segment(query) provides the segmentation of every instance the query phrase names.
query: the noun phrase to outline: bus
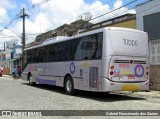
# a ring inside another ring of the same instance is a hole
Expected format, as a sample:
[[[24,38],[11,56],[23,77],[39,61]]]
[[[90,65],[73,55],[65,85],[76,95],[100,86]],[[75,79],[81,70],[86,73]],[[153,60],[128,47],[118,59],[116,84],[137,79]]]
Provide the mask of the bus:
[[[144,91],[149,89],[149,57],[148,38],[148,34],[145,32],[133,29],[113,27],[106,27],[69,37],[61,37],[51,38],[39,45],[24,49],[25,65],[26,66],[22,74],[22,78],[28,81],[30,85],[41,84],[47,84],[57,86],[64,87],[66,94],[71,95],[75,93],[75,90],[79,90],[101,92],[127,91],[135,91],[144,90]]]

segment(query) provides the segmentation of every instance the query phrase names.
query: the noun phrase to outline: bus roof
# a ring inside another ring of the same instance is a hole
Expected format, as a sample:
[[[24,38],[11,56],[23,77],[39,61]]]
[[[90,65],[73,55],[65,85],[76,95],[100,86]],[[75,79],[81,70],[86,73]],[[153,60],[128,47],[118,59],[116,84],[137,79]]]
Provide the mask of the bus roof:
[[[94,30],[80,34],[73,36],[69,37],[63,36],[59,36],[51,38],[48,39],[43,42],[42,44],[27,48],[24,49],[24,51],[27,51],[28,50],[37,48],[53,44],[61,42],[70,40],[81,37],[92,34],[105,31],[108,30],[120,30],[133,32],[146,33],[144,32],[139,30],[127,28],[115,27],[106,27],[102,28]]]

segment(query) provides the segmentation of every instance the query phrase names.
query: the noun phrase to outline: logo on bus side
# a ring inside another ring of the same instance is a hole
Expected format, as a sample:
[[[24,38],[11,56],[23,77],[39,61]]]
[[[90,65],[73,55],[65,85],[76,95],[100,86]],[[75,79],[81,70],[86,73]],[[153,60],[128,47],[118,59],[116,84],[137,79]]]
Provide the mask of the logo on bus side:
[[[139,64],[137,65],[136,66],[134,70],[135,76],[139,78],[143,77],[144,73],[144,69],[143,65]]]
[[[74,62],[71,62],[70,67],[70,73],[73,74],[74,74],[75,70],[75,66]]]
[[[128,45],[130,48],[130,46],[135,47],[133,46],[138,46],[138,41],[136,40],[131,40],[123,38],[124,45]]]

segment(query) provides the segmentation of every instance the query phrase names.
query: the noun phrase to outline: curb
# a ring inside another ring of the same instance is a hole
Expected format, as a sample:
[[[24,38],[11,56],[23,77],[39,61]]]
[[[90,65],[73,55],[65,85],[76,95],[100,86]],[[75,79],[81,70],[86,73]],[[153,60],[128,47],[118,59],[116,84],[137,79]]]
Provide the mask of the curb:
[[[150,90],[146,92],[145,91],[143,92],[138,91],[140,92],[134,92],[130,95],[136,96],[149,97],[156,98],[160,98],[160,91],[156,91]]]
[[[2,75],[2,77],[14,78],[11,76],[11,75]]]

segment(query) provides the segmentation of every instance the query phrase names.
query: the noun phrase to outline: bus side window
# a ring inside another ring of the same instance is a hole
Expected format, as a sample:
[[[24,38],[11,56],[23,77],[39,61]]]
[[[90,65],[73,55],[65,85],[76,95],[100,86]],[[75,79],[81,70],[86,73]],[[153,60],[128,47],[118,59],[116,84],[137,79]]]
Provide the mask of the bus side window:
[[[98,59],[102,58],[102,47],[103,37],[103,33],[98,33],[97,36],[97,38],[95,46],[96,47],[95,52],[94,54],[96,59]]]
[[[53,44],[49,46],[48,47],[48,62],[50,62],[54,61],[55,56],[54,53],[54,45]]]
[[[99,35],[103,33],[97,33],[99,34],[94,34],[89,36],[83,37],[83,42],[81,47],[83,51],[83,58],[84,60],[97,59],[101,58],[102,52],[102,37]]]
[[[39,62],[47,62],[47,47],[42,47],[39,49]],[[37,56],[35,60],[37,60],[37,58],[38,58]],[[38,62],[38,61],[37,61],[37,62]]]
[[[33,54],[33,61],[34,63],[38,63],[39,61],[39,49],[34,49],[33,52],[32,56]]]
[[[75,39],[70,42],[70,60],[82,60],[82,50],[81,49],[82,39],[80,38],[76,39]]]
[[[29,50],[31,51],[28,51],[27,55],[28,63],[33,63],[33,50]]]
[[[59,57],[59,61],[67,61],[68,59],[68,43],[66,42],[62,42],[61,44],[60,42],[59,51],[58,53],[60,54]]]

